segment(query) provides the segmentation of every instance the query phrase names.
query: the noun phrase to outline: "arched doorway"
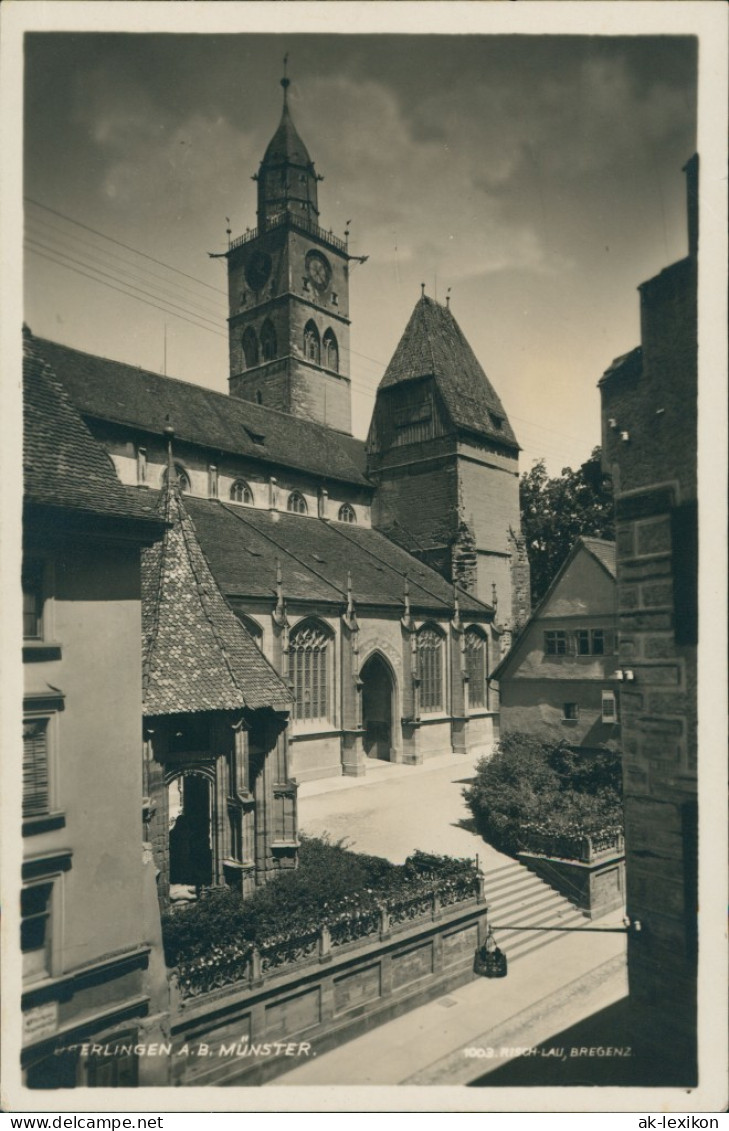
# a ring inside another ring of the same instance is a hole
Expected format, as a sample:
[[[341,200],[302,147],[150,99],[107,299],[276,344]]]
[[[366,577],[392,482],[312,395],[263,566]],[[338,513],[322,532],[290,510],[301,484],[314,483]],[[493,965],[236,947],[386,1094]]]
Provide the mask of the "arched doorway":
[[[392,714],[393,680],[389,667],[381,656],[375,652],[367,661],[361,670],[360,676],[362,683],[362,704],[365,754],[370,757],[391,761],[392,749]]]
[[[168,785],[169,825],[169,876],[171,885],[183,885],[199,887],[209,885],[213,882],[213,863],[211,839],[212,811],[211,782],[207,776],[199,773],[185,773],[174,778]]]

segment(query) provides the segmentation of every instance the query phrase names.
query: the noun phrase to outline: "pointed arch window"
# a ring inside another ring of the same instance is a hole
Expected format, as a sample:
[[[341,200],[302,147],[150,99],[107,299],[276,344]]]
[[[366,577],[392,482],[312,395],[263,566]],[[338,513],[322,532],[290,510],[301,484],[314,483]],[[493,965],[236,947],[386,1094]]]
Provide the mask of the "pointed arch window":
[[[259,365],[259,345],[256,333],[252,327],[248,327],[245,331],[242,338],[242,347],[243,351],[245,368],[249,369]]]
[[[488,642],[483,632],[477,626],[470,626],[465,633],[465,660],[466,670],[469,680],[469,704],[471,708],[488,707],[488,690],[487,686],[488,666]]]
[[[443,671],[443,650],[444,642],[442,634],[433,625],[424,625],[417,634],[418,672],[420,679],[420,709],[425,713],[440,711],[444,710]]]
[[[323,339],[324,361],[325,366],[331,370],[339,372],[339,354],[337,340],[332,330],[328,329],[325,333]]]
[[[244,479],[238,478],[232,484],[230,490],[230,500],[234,502],[250,506],[254,505],[254,501],[253,494],[249,485]]]
[[[264,323],[261,332],[260,342],[263,361],[267,361],[275,359],[277,352],[277,341],[275,329],[271,321],[268,318]]]
[[[188,474],[184,467],[179,463],[175,463],[174,466],[177,485],[181,493],[189,493],[191,489],[191,482]],[[163,482],[166,486],[168,475],[167,468],[163,473]]]
[[[289,670],[295,697],[295,719],[300,720],[324,720],[329,717],[330,707],[329,680],[329,656],[331,633],[327,626],[318,621],[308,620],[296,626],[289,636]]]
[[[314,322],[311,319],[306,325],[304,331],[304,354],[306,359],[320,365],[321,352],[319,332]]]
[[[356,523],[356,515],[352,506],[346,503],[339,508],[338,517],[339,521],[350,523]]]
[[[287,510],[290,512],[304,515],[308,513],[308,508],[305,499],[301,493],[297,491],[292,491],[289,496],[287,503]]]

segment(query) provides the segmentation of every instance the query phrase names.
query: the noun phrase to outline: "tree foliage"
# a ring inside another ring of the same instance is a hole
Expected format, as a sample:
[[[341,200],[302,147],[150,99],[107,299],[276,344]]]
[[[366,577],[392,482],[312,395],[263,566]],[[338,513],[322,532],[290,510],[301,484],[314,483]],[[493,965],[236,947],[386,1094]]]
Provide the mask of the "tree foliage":
[[[604,478],[601,467],[601,448],[596,447],[587,461],[576,470],[566,466],[559,477],[549,478],[544,459],[537,461],[529,472],[524,473],[520,482],[520,500],[522,531],[526,542],[531,574],[531,598],[533,607],[541,600],[578,537],[584,535],[608,539],[614,538],[613,496],[610,481]]]
[[[544,742],[529,734],[511,733],[503,738],[494,754],[478,762],[474,784],[464,791],[464,797],[475,819],[478,830],[487,841],[503,851],[514,853],[518,847],[520,826],[524,824],[538,825],[557,833],[598,833],[606,828],[622,826],[620,755],[608,748],[593,754],[573,751],[565,742]]]

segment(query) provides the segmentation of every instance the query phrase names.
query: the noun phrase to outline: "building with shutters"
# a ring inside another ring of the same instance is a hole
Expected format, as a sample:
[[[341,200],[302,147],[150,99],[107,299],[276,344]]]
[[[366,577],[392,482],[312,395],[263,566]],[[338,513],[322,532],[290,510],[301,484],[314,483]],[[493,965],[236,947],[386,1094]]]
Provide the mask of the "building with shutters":
[[[24,1083],[33,1088],[163,1083],[166,1066],[158,1057],[139,1061],[131,1054],[103,1061],[88,1055],[89,1043],[130,1045],[163,1041],[168,1028],[168,990],[163,956],[153,857],[143,833],[143,788],[140,734],[142,703],[142,554],[162,537],[166,520],[149,509],[140,494],[124,489],[104,448],[94,440],[57,379],[27,337],[24,368],[23,715],[21,950],[22,1063]]]
[[[449,308],[421,295],[379,388],[368,441],[351,436],[349,353],[349,254],[346,241],[320,226],[317,173],[290,115],[285,78],[282,117],[258,169],[258,223],[228,248],[230,362],[228,395],[44,341],[34,341],[96,439],[107,448],[121,483],[153,509],[170,476],[165,429],[174,429],[173,475],[184,498],[184,510],[215,584],[294,697],[285,760],[275,784],[365,772],[370,758],[414,764],[446,751],[488,752],[498,705],[487,678],[528,611],[528,564],[518,522],[518,443],[501,404]]]
[[[565,741],[573,747],[592,751],[616,742],[619,736],[619,712],[617,670],[615,543],[585,536],[579,538],[544,596],[505,657],[492,672],[500,687],[500,733],[526,732],[547,741]]]

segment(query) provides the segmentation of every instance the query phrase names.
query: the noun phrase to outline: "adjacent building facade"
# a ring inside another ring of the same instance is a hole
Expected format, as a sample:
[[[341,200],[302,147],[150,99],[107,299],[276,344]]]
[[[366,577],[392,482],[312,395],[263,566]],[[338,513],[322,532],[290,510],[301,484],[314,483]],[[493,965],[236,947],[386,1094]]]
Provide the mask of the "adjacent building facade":
[[[137,1060],[131,1053],[103,1061],[88,1055],[89,1042],[126,1046],[163,1040],[168,1029],[168,999],[152,853],[143,842],[140,731],[142,704],[142,624],[141,553],[163,535],[164,522],[121,486],[106,452],[90,435],[59,382],[27,338],[24,368],[24,444],[23,645],[24,673],[21,933],[23,1037],[21,1060],[26,1085],[34,1088],[160,1083],[165,1070],[160,1059]]]
[[[629,994],[639,1010],[643,1040],[670,1066],[672,1083],[688,1086],[696,1081],[696,1008],[698,880],[697,747],[696,689],[698,626],[697,604],[698,558],[697,489],[697,329],[698,157],[687,164],[689,255],[641,286],[641,345],[612,364],[601,380],[604,471],[612,476],[616,505],[617,582],[620,669],[626,678],[621,691],[621,724],[624,779],[627,910],[635,928],[629,935]]]
[[[510,650],[491,675],[500,683],[500,734],[519,731],[550,741],[565,741],[572,746],[592,751],[617,742],[619,731],[617,659],[615,543],[585,536],[579,538],[548,590]]]

